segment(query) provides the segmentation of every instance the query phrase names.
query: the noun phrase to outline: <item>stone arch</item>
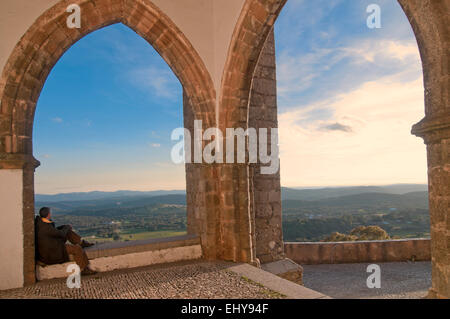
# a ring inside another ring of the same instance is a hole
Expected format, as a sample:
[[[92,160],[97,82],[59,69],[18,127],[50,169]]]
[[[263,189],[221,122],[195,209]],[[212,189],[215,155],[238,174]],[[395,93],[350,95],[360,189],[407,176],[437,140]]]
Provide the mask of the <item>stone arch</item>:
[[[32,150],[31,141],[31,130],[35,105],[47,76],[54,65],[66,50],[79,39],[91,32],[108,25],[120,22],[131,28],[153,46],[171,68],[180,81],[191,103],[194,113],[202,116],[203,121],[209,124],[213,124],[215,94],[211,78],[198,54],[183,34],[169,18],[148,0],[80,0],[70,3],[76,3],[81,7],[82,15],[81,29],[70,29],[66,27],[66,19],[68,15],[65,10],[69,1],[63,1],[48,10],[38,18],[21,39],[14,49],[4,69],[0,82],[2,124],[0,134],[2,136],[0,152],[26,154],[30,154]]]
[[[219,116],[222,124],[229,125],[225,127],[234,127],[238,124],[240,128],[246,126],[248,118],[247,110],[249,102],[249,98],[254,72],[266,40],[280,12],[287,0],[270,0],[266,1],[258,0],[246,0],[233,33],[222,77]]]
[[[431,117],[439,114],[450,113],[450,107],[448,103],[450,98],[449,87],[450,64],[448,50],[450,42],[450,32],[448,26],[450,19],[448,13],[450,10],[450,4],[446,1],[436,1],[398,0],[411,25],[417,40],[422,62],[424,79],[425,93],[425,111],[426,117]]]
[[[450,21],[450,5],[448,1],[418,0],[398,0],[413,28],[418,44],[423,66],[425,93],[425,118],[413,127],[412,133],[423,138],[427,145],[432,246],[433,285],[429,295],[433,297],[450,297],[450,214],[447,209],[450,202],[450,155],[450,107],[448,103],[450,96],[449,92],[450,82],[449,58],[448,49],[450,45],[450,32],[448,28]],[[252,99],[252,87],[258,80],[258,74],[254,72],[258,66],[265,42],[286,0],[246,0],[233,35],[222,79],[219,116],[221,124],[225,127],[247,127],[252,120],[250,114]],[[259,199],[253,186],[257,172],[252,172],[249,168],[241,178],[246,180],[249,191],[248,201],[251,219],[248,224],[255,225],[255,204]],[[254,232],[252,234],[253,247],[258,245]]]
[[[260,85],[264,80],[254,76],[263,50],[270,61],[272,49],[270,43],[265,47],[266,41],[271,33],[276,19],[287,0],[246,0],[233,33],[224,70],[222,77],[219,116],[219,125],[223,132],[227,128],[233,128],[262,127],[269,127],[262,121],[251,121],[256,112],[251,114],[251,95],[252,87],[257,81]],[[223,165],[235,178],[221,181],[221,189],[235,189],[233,193],[221,195],[230,197],[234,199],[231,206],[235,213],[233,217],[238,221],[232,230],[236,239],[239,240],[238,253],[235,259],[258,264],[274,261],[283,258],[283,244],[281,228],[281,198],[279,173],[272,176],[264,176],[259,173],[260,164],[229,164]],[[279,206],[278,213],[274,214],[272,203]],[[257,205],[261,202],[265,202],[264,206],[257,210]],[[228,238],[233,236],[224,232],[223,237]],[[275,124],[271,126],[276,128],[276,117]],[[223,242],[230,242],[226,238]]]
[[[210,126],[215,122],[215,91],[211,77],[199,55],[182,32],[162,11],[149,0],[73,0],[59,2],[41,15],[25,33],[15,47],[4,68],[0,80],[0,95],[1,99],[0,116],[0,169],[23,169],[22,193],[23,205],[23,271],[25,284],[35,282],[34,267],[34,169],[40,164],[32,155],[32,135],[35,107],[46,78],[58,60],[70,46],[89,33],[115,23],[122,23],[132,29],[153,46],[171,68],[182,84],[190,112],[198,119],[202,119],[203,123]],[[81,29],[69,29],[66,25],[67,14],[66,9],[68,5],[75,3],[81,7]],[[202,202],[204,197],[197,200]]]
[[[429,199],[429,207],[431,224],[432,286],[429,292],[429,297],[436,298],[450,298],[450,212],[448,208],[450,204],[450,110],[450,58],[448,49],[450,45],[450,31],[448,27],[450,20],[450,3],[446,1],[438,1],[398,0],[411,24],[417,40],[422,61],[425,93],[425,118],[413,126],[412,133],[417,136],[423,138],[427,148]]]

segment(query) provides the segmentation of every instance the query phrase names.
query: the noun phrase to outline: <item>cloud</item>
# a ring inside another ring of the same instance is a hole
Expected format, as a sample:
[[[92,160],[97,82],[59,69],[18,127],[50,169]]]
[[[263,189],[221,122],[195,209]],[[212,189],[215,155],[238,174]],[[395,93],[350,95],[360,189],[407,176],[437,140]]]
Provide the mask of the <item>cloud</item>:
[[[56,123],[62,123],[63,121],[63,119],[59,117],[54,117],[56,118],[52,118],[52,121]]]
[[[279,114],[280,155],[281,161],[281,182],[285,186],[357,185],[365,183],[370,184],[381,184],[405,182],[426,182],[426,151],[422,140],[410,134],[411,126],[424,117],[423,81],[419,79],[405,83],[395,76],[389,76],[375,81],[367,82],[351,91]],[[302,121],[312,110],[324,107],[326,104],[332,112],[332,116],[324,120],[319,118],[309,121]],[[340,131],[352,130],[351,134],[329,134],[328,128]]]
[[[339,131],[346,132],[348,133],[353,131],[351,127],[347,125],[345,125],[341,124],[337,122],[335,123],[322,126],[322,128],[320,129],[327,131]]]
[[[149,67],[143,67],[138,69],[132,70],[129,74],[129,78],[132,84],[144,90],[148,90],[157,96],[172,100],[177,99],[179,91],[178,88],[180,84],[175,76],[171,70],[167,70],[151,66]]]
[[[418,48],[416,43],[411,41],[402,41],[404,42],[382,39],[375,41],[367,39],[359,42],[350,47],[339,48],[338,51],[342,52],[343,56],[347,56],[352,57],[360,63],[366,62],[373,63],[377,62],[397,60],[396,62],[405,63],[409,62],[411,59],[418,60],[420,59]]]
[[[277,69],[278,91],[280,109],[284,111],[294,106],[298,106],[298,101],[302,101],[307,105],[322,99],[325,91],[328,96],[348,91],[365,83],[383,77],[397,74],[404,81],[415,80],[422,75],[420,58],[417,44],[412,41],[395,41],[382,39],[377,41],[367,40],[361,40],[350,45],[332,48],[318,48],[305,52],[300,51],[295,54],[285,51],[280,52],[277,61]]]
[[[150,146],[154,148],[160,148],[161,146],[161,144],[157,143],[152,143]]]
[[[393,41],[386,38],[376,41],[363,40],[346,46],[314,48],[305,54],[301,50],[294,55],[286,51],[280,53],[278,60],[279,110],[281,173],[283,186],[353,185],[366,183],[426,182],[426,165],[425,152],[422,141],[410,135],[411,125],[423,117],[423,91],[421,65],[417,44],[413,41]]]

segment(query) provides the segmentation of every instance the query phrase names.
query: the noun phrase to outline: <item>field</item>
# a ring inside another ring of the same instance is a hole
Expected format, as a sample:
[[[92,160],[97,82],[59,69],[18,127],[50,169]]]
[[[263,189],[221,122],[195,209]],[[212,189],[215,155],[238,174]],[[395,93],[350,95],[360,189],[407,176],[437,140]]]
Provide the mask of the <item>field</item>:
[[[383,187],[371,186],[297,190],[282,188],[283,237],[285,241],[320,241],[334,232],[348,234],[353,228],[361,226],[378,226],[384,229],[391,238],[429,237],[430,227],[430,218],[428,208],[427,185],[399,185]],[[121,192],[109,193],[94,192],[84,193],[37,196],[36,207],[49,206],[53,211],[53,219],[58,225],[69,224],[82,236],[94,242],[125,241],[169,237],[186,234],[186,195],[175,193],[165,195],[158,192],[154,194]]]
[[[122,241],[141,240],[157,238],[164,238],[178,236],[186,235],[188,233],[185,231],[154,231],[150,232],[126,233],[118,233],[119,237],[118,241]],[[95,235],[84,237],[88,241],[96,243],[100,243],[114,241],[114,239],[110,237],[107,238],[97,237]]]

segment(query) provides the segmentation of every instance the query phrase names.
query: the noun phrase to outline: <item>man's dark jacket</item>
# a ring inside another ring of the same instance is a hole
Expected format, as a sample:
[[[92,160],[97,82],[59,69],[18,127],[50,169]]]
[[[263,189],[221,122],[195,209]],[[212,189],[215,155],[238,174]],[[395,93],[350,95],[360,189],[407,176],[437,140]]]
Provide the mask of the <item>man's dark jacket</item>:
[[[63,263],[69,261],[69,258],[65,247],[65,243],[67,238],[67,233],[70,227],[64,226],[56,228],[54,223],[49,223],[43,222],[40,216],[36,216],[35,223],[36,247],[36,258],[46,264],[54,264]]]

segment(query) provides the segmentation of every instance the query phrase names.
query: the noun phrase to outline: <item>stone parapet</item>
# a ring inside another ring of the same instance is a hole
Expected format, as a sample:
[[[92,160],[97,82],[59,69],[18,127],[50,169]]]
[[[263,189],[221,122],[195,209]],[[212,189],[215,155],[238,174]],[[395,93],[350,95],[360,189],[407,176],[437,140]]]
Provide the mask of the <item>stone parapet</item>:
[[[326,264],[349,263],[382,262],[421,261],[426,261],[431,260],[431,239],[407,239],[403,240],[369,241],[347,242],[285,242],[285,252],[287,257],[300,264]]]
[[[199,259],[202,258],[202,249],[200,243],[200,239],[196,236],[187,235],[185,236],[174,237],[168,238],[144,240],[129,242],[115,242],[102,244],[85,249],[90,261],[90,267],[97,272],[102,272],[140,267],[158,264]],[[45,280],[57,278],[64,278],[68,276],[67,267],[75,262],[71,261],[63,264],[49,265],[45,266],[41,265],[36,265],[36,276],[38,280]]]

